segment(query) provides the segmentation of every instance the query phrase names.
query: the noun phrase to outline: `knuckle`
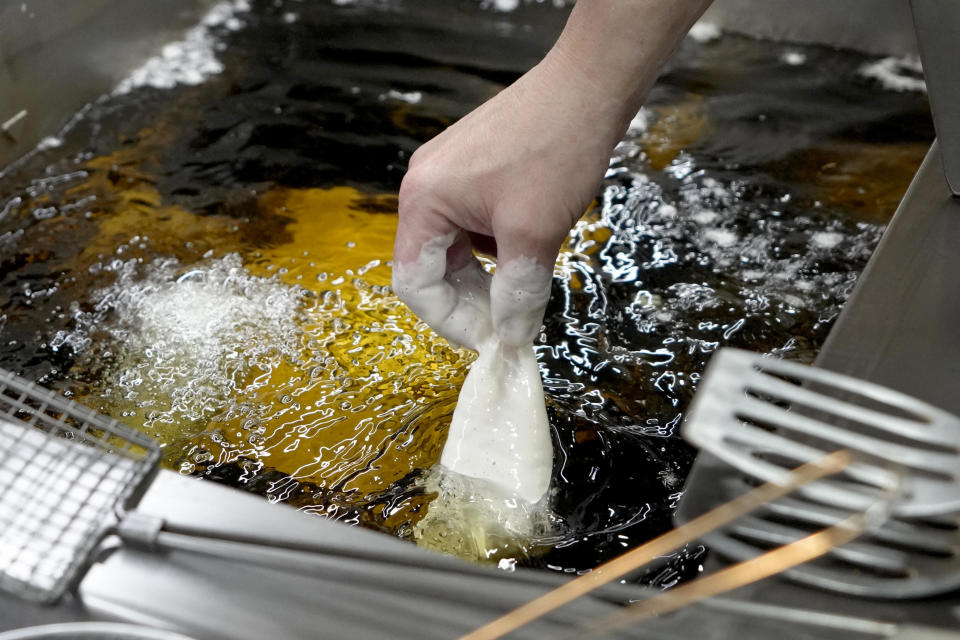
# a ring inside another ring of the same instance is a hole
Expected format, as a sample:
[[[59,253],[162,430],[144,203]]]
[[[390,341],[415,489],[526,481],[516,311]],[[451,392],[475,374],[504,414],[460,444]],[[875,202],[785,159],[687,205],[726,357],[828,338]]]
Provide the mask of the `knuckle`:
[[[428,154],[425,144],[416,149],[411,156],[408,163],[408,169],[412,170],[420,166],[425,160]]]
[[[421,166],[409,168],[402,181],[399,192],[399,211],[402,216],[413,208],[422,208],[423,204],[428,198],[433,189],[433,181],[428,171],[423,170]]]
[[[534,216],[524,216],[515,215],[506,217],[497,230],[497,236],[510,238],[514,244],[523,246],[540,247],[558,245],[558,226],[557,221],[549,220],[541,220]]]

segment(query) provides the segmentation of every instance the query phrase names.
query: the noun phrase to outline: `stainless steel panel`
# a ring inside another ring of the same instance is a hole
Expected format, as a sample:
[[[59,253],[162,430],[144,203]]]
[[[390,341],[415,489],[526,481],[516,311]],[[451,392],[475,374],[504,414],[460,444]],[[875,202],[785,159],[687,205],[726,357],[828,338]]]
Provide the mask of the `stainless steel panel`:
[[[911,0],[919,47],[947,182],[953,194],[960,197],[960,77],[956,66],[960,49],[960,3],[955,0]]]
[[[0,0],[0,126],[25,112],[6,132],[0,130],[0,169],[36,145],[43,136],[53,134],[59,126],[83,106],[111,89],[131,71],[189,26],[197,22],[211,0],[84,0],[80,2],[65,2],[61,0]]]
[[[932,147],[824,345],[817,361],[818,366],[873,381],[906,393],[960,415],[960,323],[960,253],[957,249],[957,240],[960,236],[960,200],[953,198],[945,180],[939,144],[935,143]]]
[[[914,54],[917,50],[908,0],[715,0],[704,19],[728,31],[781,41],[827,45],[855,49],[876,54],[893,55]]]

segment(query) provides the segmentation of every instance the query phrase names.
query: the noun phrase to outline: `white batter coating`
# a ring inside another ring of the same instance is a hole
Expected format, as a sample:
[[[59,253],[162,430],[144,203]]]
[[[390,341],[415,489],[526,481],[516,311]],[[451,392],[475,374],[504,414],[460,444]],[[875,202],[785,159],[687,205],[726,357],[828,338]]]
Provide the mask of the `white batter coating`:
[[[549,299],[552,272],[543,267],[534,259],[521,256],[508,263],[498,266],[490,290],[490,303],[493,326],[498,338],[505,344],[517,347],[531,346],[541,327],[545,308]]]
[[[451,273],[447,269],[446,253],[457,237],[456,232],[431,240],[422,247],[417,262],[412,264],[395,264],[393,270],[393,287],[395,292],[416,314],[440,335],[450,341],[476,350],[493,332],[490,310],[490,287],[491,277],[476,260],[472,260],[464,267]]]
[[[442,466],[461,474],[486,480],[508,494],[516,494],[531,504],[538,502],[547,491],[552,473],[553,454],[541,380],[532,346],[515,348],[506,346],[494,338],[482,345],[461,390],[441,459]]]
[[[415,264],[395,264],[393,282],[395,291],[411,309],[444,338],[477,350],[479,354],[464,382],[440,463],[453,472],[487,481],[507,495],[515,495],[532,504],[542,500],[551,479],[553,454],[541,380],[532,345],[540,327],[549,292],[552,273],[531,259],[523,257],[499,266],[493,279],[475,259],[452,273],[447,268],[447,249],[457,240],[457,234],[449,234],[426,243]]]

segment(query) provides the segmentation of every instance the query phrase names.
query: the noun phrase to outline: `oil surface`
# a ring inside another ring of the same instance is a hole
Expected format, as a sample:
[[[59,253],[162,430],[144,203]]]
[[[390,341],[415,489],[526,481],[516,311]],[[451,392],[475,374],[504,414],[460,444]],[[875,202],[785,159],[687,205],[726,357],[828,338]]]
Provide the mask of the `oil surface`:
[[[313,513],[411,538],[433,497],[423,477],[437,460],[471,353],[452,348],[416,320],[388,290],[397,190],[407,159],[417,146],[511,81],[543,53],[562,24],[564,11],[536,3],[506,16],[471,2],[286,2],[257,2],[238,24],[212,28],[223,70],[199,85],[138,89],[102,100],[77,117],[61,135],[62,144],[27,157],[0,175],[0,364],[159,438],[167,467],[245,489]],[[557,265],[553,294],[536,347],[556,449],[553,531],[542,538],[483,552],[504,567],[524,564],[571,572],[587,569],[666,530],[694,455],[676,433],[705,363],[718,347],[730,345],[811,362],[933,137],[925,95],[887,91],[858,71],[871,60],[851,53],[757,42],[729,36],[709,43],[686,42],[614,156],[597,204],[573,230]],[[692,549],[641,578],[665,587],[696,567],[701,549]]]

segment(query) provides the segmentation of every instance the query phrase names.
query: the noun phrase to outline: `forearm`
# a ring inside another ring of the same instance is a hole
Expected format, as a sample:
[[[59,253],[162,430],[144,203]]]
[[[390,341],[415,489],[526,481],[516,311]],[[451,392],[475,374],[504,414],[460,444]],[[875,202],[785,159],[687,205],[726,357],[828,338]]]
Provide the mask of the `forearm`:
[[[551,74],[565,76],[567,82],[574,82],[588,88],[596,104],[590,105],[594,111],[608,119],[614,144],[641,105],[667,59],[671,56],[689,29],[708,7],[712,0],[578,0],[559,39],[541,64],[552,69]]]
[[[395,248],[394,289],[439,332],[460,342],[476,343],[476,329],[488,325],[468,321],[489,301],[489,320],[501,341],[512,346],[526,346],[536,337],[549,295],[553,268],[560,245],[595,195],[614,148],[659,74],[660,69],[710,0],[579,0],[558,42],[534,69],[419,149],[412,158],[399,193],[399,223]],[[468,236],[494,239],[499,264],[489,287],[470,285],[488,276],[473,260]]]

